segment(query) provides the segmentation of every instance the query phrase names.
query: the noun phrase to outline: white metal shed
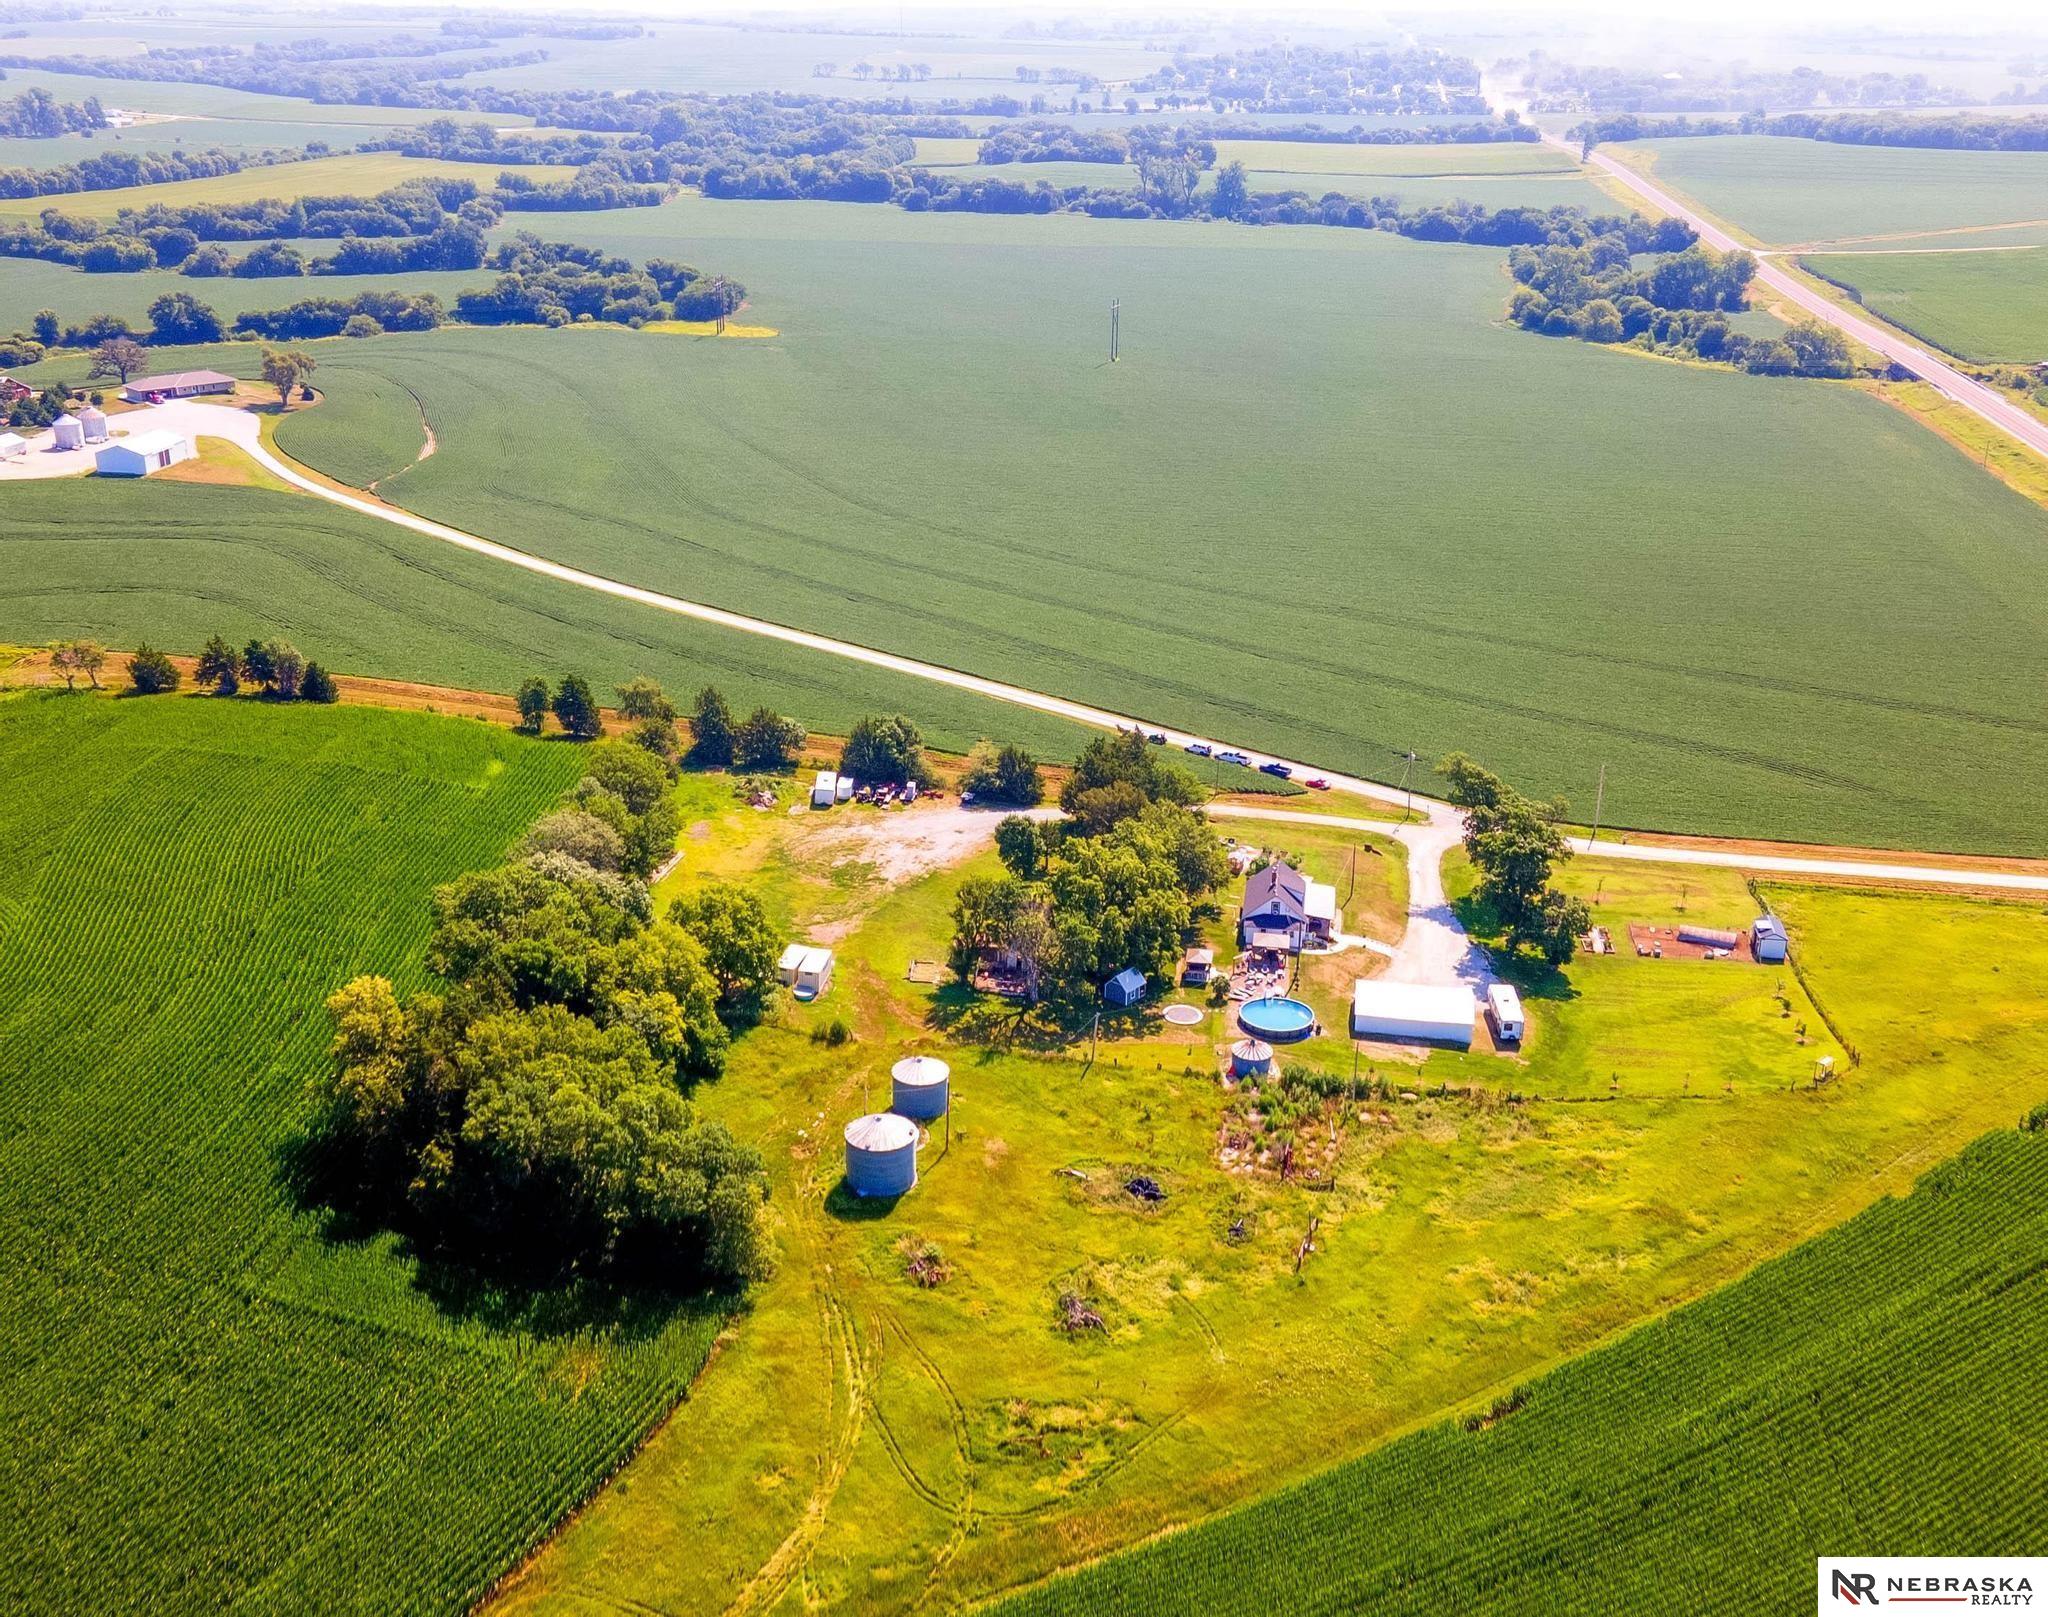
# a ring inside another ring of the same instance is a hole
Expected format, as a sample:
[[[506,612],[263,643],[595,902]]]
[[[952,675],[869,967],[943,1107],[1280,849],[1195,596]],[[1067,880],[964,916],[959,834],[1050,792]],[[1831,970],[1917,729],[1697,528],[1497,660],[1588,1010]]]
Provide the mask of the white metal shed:
[[[1352,1036],[1398,1042],[1426,1041],[1470,1047],[1478,1005],[1471,989],[1462,985],[1433,985],[1364,978],[1355,984],[1352,1012]]]
[[[110,443],[98,450],[94,464],[99,475],[140,477],[192,458],[192,446],[186,438],[167,430],[133,435]]]

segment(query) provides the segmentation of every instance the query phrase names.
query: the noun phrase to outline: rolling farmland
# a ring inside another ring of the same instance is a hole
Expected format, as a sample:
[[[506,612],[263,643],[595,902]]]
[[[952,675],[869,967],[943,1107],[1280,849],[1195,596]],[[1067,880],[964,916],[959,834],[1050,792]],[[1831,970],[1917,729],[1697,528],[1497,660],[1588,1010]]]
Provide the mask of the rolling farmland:
[[[451,331],[321,348],[326,405],[284,424],[283,448],[357,481],[375,465],[385,496],[444,521],[630,581],[1384,777],[1411,741],[1428,757],[1462,746],[1536,788],[1588,801],[1603,760],[1614,823],[1907,845],[2038,850],[2046,845],[2022,780],[2048,769],[2048,728],[2012,687],[2010,669],[2048,654],[2048,518],[1898,414],[1848,388],[1663,365],[1503,328],[1500,255],[1361,232],[907,214],[882,207],[688,200],[658,209],[578,217],[577,234],[637,259],[686,249],[743,277],[774,341],[717,344],[610,331]],[[425,400],[440,452],[401,474],[412,424],[408,387]],[[1123,298],[1124,362],[1100,363],[1109,290]],[[524,406],[536,365],[551,377],[553,409]],[[1253,300],[1289,311],[1283,320],[1247,318]]]
[[[244,312],[280,309],[306,298],[347,298],[366,291],[432,292],[448,305],[463,291],[490,285],[491,270],[419,271],[353,276],[194,279],[163,270],[93,274],[64,264],[25,259],[7,260],[0,276],[0,332],[26,328],[38,310],[51,307],[68,324],[102,313],[126,319],[138,330],[148,330],[148,305],[168,293],[191,293],[229,322]],[[337,243],[331,239],[308,244],[313,255],[332,254]]]
[[[1812,1594],[1814,1557],[1845,1552],[2003,1554],[2038,1541],[2040,1500],[2048,1485],[2048,1398],[2033,1370],[2048,1352],[2048,1134],[1997,1133],[1927,1174],[1909,1198],[1888,1201],[1700,1302],[1517,1389],[1470,1422],[1447,1421],[1314,1481],[1002,1605],[1006,1617],[1095,1612],[1434,1613],[1485,1606],[1519,1612],[1590,1613],[1650,1609],[1670,1600],[1724,1610],[1735,1587],[1745,1609],[1795,1610]]]
[[[1644,142],[1602,148],[1631,160],[1650,159],[1655,177],[1765,244],[1787,245],[2038,221],[2048,217],[2048,152],[1957,151],[1836,144],[1776,136],[1720,136]]]
[[[383,1239],[361,1241],[294,1210],[287,1177],[309,1077],[325,1056],[324,993],[361,970],[417,979],[431,884],[494,859],[577,773],[579,755],[475,724],[411,715],[166,698],[140,703],[43,694],[0,702],[0,934],[0,1210],[10,1352],[0,1370],[0,1604],[11,1610],[437,1612],[466,1606],[533,1537],[600,1479],[701,1365],[719,1316],[707,1311],[580,1319],[573,1300],[468,1294],[425,1272]]]
[[[1216,141],[1217,166],[1241,161],[1248,171],[1288,172],[1304,175],[1356,175],[1401,177],[1556,174],[1575,173],[1579,168],[1570,155],[1556,147],[1528,142],[1460,143],[1405,145],[1227,139]]]
[[[1866,308],[1929,342],[1963,358],[1986,362],[2035,363],[2048,356],[2048,249],[2026,248],[2007,251],[1879,253],[1807,255],[1801,263],[1829,280],[1854,289]]]
[[[763,701],[838,734],[866,711],[917,713],[934,743],[963,751],[979,735],[1017,740],[1050,757],[1078,751],[1082,732],[1062,721],[817,654],[808,654],[526,574],[299,496],[223,487],[85,482],[14,485],[0,504],[0,634],[26,643],[92,633],[119,647],[145,641],[195,651],[215,631],[241,641],[281,633],[335,670],[509,693],[528,674],[586,673],[601,689],[643,672],[684,693],[716,681],[743,710]],[[419,450],[417,414],[355,447],[371,477],[402,464]],[[246,366],[256,352],[243,345],[233,351]]]

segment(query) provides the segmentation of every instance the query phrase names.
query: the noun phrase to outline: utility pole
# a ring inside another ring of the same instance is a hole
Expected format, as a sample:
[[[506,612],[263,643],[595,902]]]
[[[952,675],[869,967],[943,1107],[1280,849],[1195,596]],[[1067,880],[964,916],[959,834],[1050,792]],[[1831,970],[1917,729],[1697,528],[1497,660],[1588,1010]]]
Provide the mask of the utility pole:
[[[1604,804],[1604,788],[1605,766],[1603,762],[1600,766],[1596,796],[1596,806],[1589,841],[1597,841]]]
[[[1404,808],[1404,819],[1412,817],[1412,791],[1411,778],[1413,765],[1418,761],[1419,755],[1412,746],[1404,752],[1395,754],[1404,758],[1404,768],[1402,784],[1406,797]]]
[[[1112,365],[1118,362],[1120,355],[1120,299],[1113,299],[1109,307],[1110,324],[1109,329],[1109,361]]]

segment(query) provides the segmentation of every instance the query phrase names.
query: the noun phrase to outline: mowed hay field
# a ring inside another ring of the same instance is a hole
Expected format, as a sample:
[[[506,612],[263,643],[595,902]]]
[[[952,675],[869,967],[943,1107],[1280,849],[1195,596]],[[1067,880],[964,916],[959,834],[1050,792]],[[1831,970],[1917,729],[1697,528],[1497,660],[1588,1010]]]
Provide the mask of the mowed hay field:
[[[481,165],[381,152],[348,154],[246,168],[230,174],[137,187],[0,199],[0,219],[34,220],[50,207],[71,214],[111,220],[122,210],[154,205],[228,204],[275,198],[287,201],[306,196],[371,195],[416,178],[467,179],[487,189],[499,169]],[[505,165],[537,182],[568,177],[574,169],[557,165]]]
[[[644,672],[682,696],[715,681],[742,712],[764,702],[829,733],[843,734],[863,712],[916,713],[933,743],[961,751],[982,735],[1024,743],[1045,758],[1071,757],[1086,740],[1081,727],[984,698],[766,641],[525,573],[299,495],[210,486],[85,479],[12,484],[0,500],[0,641],[34,645],[85,633],[122,648],[144,642],[193,653],[216,631],[237,643],[280,634],[335,671],[510,693],[525,676],[582,672],[601,690]],[[418,415],[391,414],[365,462],[401,464],[421,448]],[[220,353],[245,372],[257,358],[253,345],[238,345]]]
[[[282,425],[285,450],[430,516],[615,577],[1386,779],[1410,743],[1430,759],[1461,746],[1532,788],[1589,802],[1604,761],[1609,823],[1887,844],[2042,851],[2048,841],[2025,782],[2048,774],[2048,721],[2014,675],[2048,657],[2048,518],[1910,421],[1848,386],[1743,376],[1535,337],[1500,322],[1507,284],[1498,252],[1346,230],[910,214],[878,206],[687,201],[574,220],[576,233],[636,258],[680,252],[741,277],[774,340],[718,343],[609,330],[454,331],[320,346],[325,404]],[[1123,362],[1104,363],[1109,297],[1122,298]],[[414,466],[417,394],[440,448]]]
[[[1438,1613],[1476,1608],[1576,1615],[1652,1609],[1674,1598],[1707,1611],[1729,1609],[1727,1590],[1741,1588],[1744,1609],[1798,1610],[1811,1593],[1813,1561],[1854,1541],[1885,1549],[1937,1544],[1946,1555],[1997,1555],[2036,1541],[2048,1469],[2048,1397],[2031,1371],[2048,1352],[2048,1277],[2039,1258],[2048,1234],[2048,1133],[1993,1134],[1927,1175],[1908,1198],[1887,1201],[1714,1295],[1481,1407],[1313,1481],[1001,1605],[1005,1617],[1095,1613]]]
[[[422,1273],[387,1242],[331,1233],[293,1207],[288,1164],[329,1034],[320,1002],[341,981],[372,970],[417,987],[432,885],[495,859],[579,772],[579,753],[452,718],[177,698],[137,701],[43,694],[0,701],[0,1196],[8,1351],[0,1365],[0,1606],[18,1614],[95,1611],[444,1612],[462,1609],[544,1528],[599,1480],[699,1369],[722,1316],[709,1308],[583,1319],[571,1300],[489,1296]]]
[[[2003,251],[1878,253],[1811,255],[1800,260],[1806,267],[1832,281],[1851,288],[1869,310],[1960,357],[1986,362],[2035,363],[2048,356],[2048,250],[2032,247]]]
[[[1848,145],[1772,136],[1725,136],[1642,142],[1602,148],[1629,161],[1649,160],[1654,177],[1766,245],[1789,245],[2048,220],[2048,152],[1953,151]]]

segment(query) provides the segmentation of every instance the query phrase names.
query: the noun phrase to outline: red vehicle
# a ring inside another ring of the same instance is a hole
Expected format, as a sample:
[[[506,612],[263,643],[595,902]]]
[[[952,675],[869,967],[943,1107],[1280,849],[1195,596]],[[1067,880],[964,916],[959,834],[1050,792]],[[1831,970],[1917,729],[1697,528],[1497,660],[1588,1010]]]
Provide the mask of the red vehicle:
[[[1313,777],[1306,781],[1306,785],[1312,789],[1326,791],[1330,789],[1330,782],[1325,777]]]

